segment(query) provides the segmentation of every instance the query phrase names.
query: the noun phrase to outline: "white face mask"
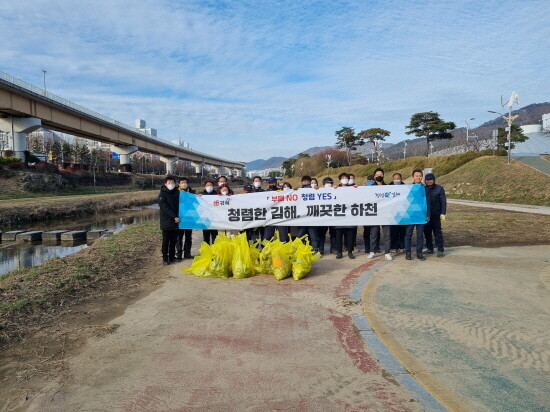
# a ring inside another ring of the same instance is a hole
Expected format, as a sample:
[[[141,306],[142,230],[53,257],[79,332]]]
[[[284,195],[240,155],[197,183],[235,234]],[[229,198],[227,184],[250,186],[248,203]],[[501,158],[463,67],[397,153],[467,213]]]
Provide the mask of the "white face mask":
[[[315,188],[319,185],[317,183],[311,183],[312,188]]]
[[[188,184],[186,183],[180,183],[180,187],[183,189],[187,189],[188,188]]]
[[[283,190],[287,191],[292,189],[288,187],[284,187]]]
[[[254,187],[256,188],[260,188],[261,186],[261,182],[256,182],[258,181],[254,182]]]
[[[227,182],[221,181],[219,183],[218,181],[218,186],[220,186],[225,183]]]
[[[207,193],[211,193],[213,190],[213,186],[206,186],[205,188]]]
[[[399,185],[401,184],[401,180],[393,180],[393,184],[395,185]]]
[[[353,184],[352,185],[355,183],[354,179],[349,179],[349,184]]]
[[[222,193],[220,194],[224,195],[228,195],[228,191],[224,191],[226,190],[220,192]]]
[[[349,180],[347,179],[341,179],[340,182],[342,185],[347,185],[349,182]]]
[[[332,186],[332,184],[330,183],[326,183],[325,182],[324,187],[329,188],[333,187]]]
[[[175,184],[166,184],[167,189],[169,190],[173,190],[176,186]]]

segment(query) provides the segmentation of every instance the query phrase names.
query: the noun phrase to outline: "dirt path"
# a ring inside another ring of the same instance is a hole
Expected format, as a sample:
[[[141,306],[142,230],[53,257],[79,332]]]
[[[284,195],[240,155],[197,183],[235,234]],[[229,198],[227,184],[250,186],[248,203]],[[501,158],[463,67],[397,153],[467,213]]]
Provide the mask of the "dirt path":
[[[352,315],[362,309],[346,296],[356,278],[374,263],[363,255],[356,260],[336,261],[333,256],[324,258],[308,277],[298,282],[288,279],[279,282],[269,275],[240,280],[206,279],[181,274],[182,264],[171,266],[171,276],[161,288],[127,308],[124,314],[109,322],[110,334],[90,339],[80,353],[67,361],[62,374],[46,383],[39,391],[27,395],[29,399],[22,404],[32,411],[189,411],[296,410],[337,411],[341,410],[410,411],[421,410],[418,403],[411,400],[413,396],[382,369],[353,326]]]

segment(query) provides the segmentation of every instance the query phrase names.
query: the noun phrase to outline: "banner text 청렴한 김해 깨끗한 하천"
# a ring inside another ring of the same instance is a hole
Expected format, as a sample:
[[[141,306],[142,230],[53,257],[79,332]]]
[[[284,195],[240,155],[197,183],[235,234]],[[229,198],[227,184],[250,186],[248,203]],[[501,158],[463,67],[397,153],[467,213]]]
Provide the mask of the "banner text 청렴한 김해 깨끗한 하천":
[[[179,228],[185,229],[239,230],[269,225],[278,226],[348,226],[421,224],[427,222],[427,210],[425,185],[379,185],[377,186],[363,186],[275,191],[242,194],[230,196],[199,196],[180,191],[179,215],[180,219]]]

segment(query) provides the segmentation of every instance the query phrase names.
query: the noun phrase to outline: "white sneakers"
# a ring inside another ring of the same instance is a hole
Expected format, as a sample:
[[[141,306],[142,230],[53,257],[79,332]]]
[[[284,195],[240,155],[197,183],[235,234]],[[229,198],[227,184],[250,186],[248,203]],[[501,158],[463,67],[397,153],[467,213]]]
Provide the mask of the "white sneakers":
[[[390,261],[394,259],[393,258],[391,254],[390,253],[386,253],[388,254],[385,254],[385,259]]]
[[[375,253],[374,252],[370,252],[368,256],[369,259],[371,259],[375,257]]]

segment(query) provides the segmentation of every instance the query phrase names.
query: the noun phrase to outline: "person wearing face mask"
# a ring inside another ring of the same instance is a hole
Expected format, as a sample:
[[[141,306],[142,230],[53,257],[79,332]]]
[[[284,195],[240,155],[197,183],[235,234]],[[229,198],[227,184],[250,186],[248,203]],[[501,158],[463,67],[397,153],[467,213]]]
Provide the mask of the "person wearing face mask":
[[[287,242],[289,239],[289,226],[266,226],[261,228],[261,233],[262,239],[271,240],[275,237],[275,232],[278,232],[279,238],[282,242]],[[269,177],[267,181],[268,183],[268,188],[265,190],[268,192],[279,191],[277,184],[277,179],[273,177]]]
[[[314,252],[319,251],[318,238],[318,227],[314,226],[298,226],[297,229],[297,237],[301,237],[307,235]],[[301,180],[302,185],[301,188],[312,188],[311,181],[312,183],[312,179],[309,175],[304,175]]]
[[[349,178],[348,185],[351,186],[357,187],[356,184],[355,175],[351,173],[348,174]],[[357,237],[358,227],[355,227],[353,234],[353,250],[355,250],[357,242]]]
[[[344,242],[348,253],[348,257],[351,259],[355,259],[353,252],[354,245],[353,244],[353,234],[356,227],[352,226],[335,226],[335,243],[337,254],[335,259],[339,259],[343,258]],[[347,173],[343,173],[338,176],[340,183],[337,187],[349,187],[349,176]],[[352,190],[351,188],[348,190]]]
[[[323,227],[318,227],[317,232],[317,236],[320,254],[323,255],[325,254],[324,245],[325,247],[326,235],[327,231],[329,232],[330,244],[330,253],[336,252],[335,238],[336,234],[335,230],[333,226],[321,226]],[[331,177],[325,177],[322,182],[323,182],[323,188],[327,190],[333,188],[334,182]]]
[[[164,185],[162,186],[158,197],[158,201],[160,212],[160,228],[162,231],[162,245],[161,249],[162,253],[163,264],[167,265],[175,261],[176,241],[177,241],[179,217],[179,191],[176,186],[176,179],[172,176],[167,176],[164,181]]]
[[[365,248],[365,253],[369,254],[371,252],[370,239],[370,235],[371,227],[373,226],[363,226],[364,230],[363,233],[363,237]],[[368,186],[372,186],[376,185],[376,181],[375,180],[374,175],[368,175],[367,178],[366,185]],[[379,242],[380,238],[378,235],[374,251],[375,253],[379,253],[380,251],[380,247]]]
[[[205,229],[203,232],[203,241],[209,244],[213,244],[218,234],[218,230],[209,230]],[[211,180],[206,180],[203,192],[202,191],[201,196],[205,196],[218,195],[214,187],[214,182]]]
[[[183,259],[188,259],[192,258],[191,254],[192,240],[192,229],[178,229],[178,233],[176,243],[176,261],[180,261]],[[179,179],[178,184],[178,190],[193,194],[196,192],[189,186],[188,178],[184,177]],[[185,241],[183,240],[185,237]]]
[[[384,251],[386,260],[394,260],[391,254],[390,225],[383,225],[381,226],[377,225],[371,227],[370,232],[370,248],[371,252],[369,253],[368,258],[375,258],[375,251],[377,240],[379,243],[380,235],[380,227],[382,227],[383,236],[384,244]],[[384,181],[384,170],[381,168],[376,168],[374,175],[374,179],[377,185],[381,186],[386,184]]]
[[[262,178],[259,176],[255,176],[253,179],[252,187],[253,186],[252,192],[262,192],[264,191],[261,186],[262,186]]]
[[[437,249],[437,257],[444,257],[444,240],[441,226],[441,222],[445,220],[447,201],[445,191],[443,187],[435,183],[435,175],[432,173],[427,173],[425,177],[425,182],[428,189],[427,194],[430,212],[430,218],[424,228],[424,234],[426,242],[427,254],[434,254],[434,247],[433,243],[432,232],[435,237],[435,242]]]
[[[390,227],[391,249],[397,252],[405,249],[404,245],[404,241],[406,232],[406,225],[392,225]],[[394,173],[392,176],[392,182],[389,183],[389,185],[402,185],[406,184],[402,181],[402,175],[399,173]]]
[[[283,185],[283,191],[288,190],[292,190],[292,185],[288,182],[284,182]]]
[[[311,187],[314,189],[318,189],[319,187],[317,179],[313,177],[311,180]]]
[[[417,259],[422,260],[426,259],[423,254],[423,242],[424,228],[425,224],[411,224],[406,226],[405,245],[406,260],[412,260],[411,250],[412,248],[412,234],[416,227],[416,247]],[[413,184],[417,184],[422,185],[423,173],[421,170],[417,169],[412,172]],[[427,216],[430,216],[430,204],[431,203],[427,202],[427,207],[428,211]],[[426,192],[426,198],[428,195]],[[428,190],[426,187],[426,191]]]
[[[218,195],[223,196],[231,196],[233,193],[233,191],[232,191],[227,183],[223,183],[219,186],[218,191]]]
[[[222,184],[228,185],[228,182],[227,177],[222,175],[218,179],[218,190],[217,188],[218,194],[220,191],[220,187],[221,189]],[[234,194],[232,190],[230,188],[229,190],[229,194],[232,195]]]

